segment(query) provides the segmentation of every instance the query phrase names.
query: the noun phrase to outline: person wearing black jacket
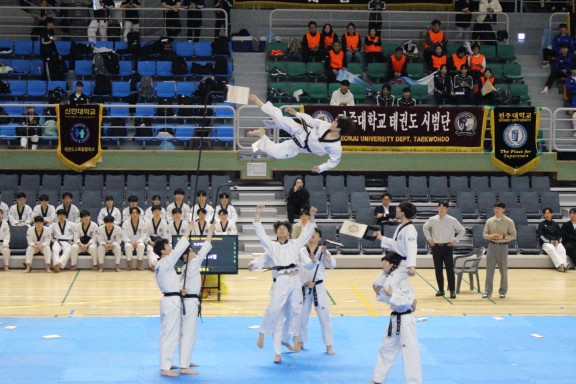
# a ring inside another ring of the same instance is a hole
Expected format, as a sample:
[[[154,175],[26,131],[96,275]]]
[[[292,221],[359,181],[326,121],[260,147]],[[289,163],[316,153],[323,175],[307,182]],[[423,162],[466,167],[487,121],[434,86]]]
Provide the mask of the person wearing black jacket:
[[[561,242],[561,230],[559,224],[552,219],[553,215],[552,209],[548,207],[543,209],[544,220],[539,224],[537,233],[542,250],[548,255],[559,272],[565,272],[568,270],[567,265],[567,261],[566,250]]]
[[[573,269],[576,262],[576,208],[571,208],[569,212],[570,219],[562,225],[561,229],[562,245],[565,247],[566,253],[569,258],[567,261],[569,269]]]
[[[439,105],[451,102],[454,96],[454,93],[452,80],[448,74],[447,66],[444,63],[440,68],[438,72],[434,77],[434,97],[437,104]]]
[[[469,39],[471,33],[469,33],[472,20],[472,13],[478,11],[478,4],[471,0],[457,0],[455,4],[455,11],[460,13],[455,16],[455,22],[457,31],[458,29],[457,37],[457,41],[463,42]]]
[[[302,209],[308,209],[310,196],[308,191],[304,187],[304,182],[303,178],[299,177],[294,181],[293,187],[290,190],[288,194],[287,201],[287,211],[288,219],[290,223],[294,223],[296,217],[299,217]]]
[[[187,36],[189,41],[198,42],[201,34],[203,19],[202,9],[205,7],[205,0],[184,0],[183,7],[188,9],[187,14]]]

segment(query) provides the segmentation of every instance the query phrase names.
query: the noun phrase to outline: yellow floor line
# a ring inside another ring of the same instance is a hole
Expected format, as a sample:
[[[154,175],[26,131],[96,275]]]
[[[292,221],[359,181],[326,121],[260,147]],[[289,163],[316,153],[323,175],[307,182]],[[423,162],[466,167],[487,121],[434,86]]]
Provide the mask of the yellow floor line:
[[[373,317],[374,316],[378,316],[378,315],[375,310],[371,307],[367,300],[363,297],[359,290],[352,284],[351,285],[352,288],[356,294],[364,304],[369,310]]]

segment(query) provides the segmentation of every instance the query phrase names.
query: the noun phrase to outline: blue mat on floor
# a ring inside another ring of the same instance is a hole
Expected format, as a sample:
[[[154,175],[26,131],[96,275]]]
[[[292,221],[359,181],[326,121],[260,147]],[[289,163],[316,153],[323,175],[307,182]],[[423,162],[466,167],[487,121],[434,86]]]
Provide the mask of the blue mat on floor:
[[[317,319],[310,318],[310,339],[301,353],[283,352],[281,364],[273,364],[272,338],[266,337],[264,350],[256,347],[258,329],[248,328],[260,324],[260,317],[225,317],[205,318],[199,323],[198,336],[193,361],[199,365],[199,375],[168,378],[159,376],[158,359],[159,317],[146,318],[0,318],[0,383],[12,384],[91,383],[167,383],[177,381],[200,383],[296,383],[300,384],[351,383],[364,383],[370,380],[377,350],[388,324],[388,317],[333,317],[336,356],[328,356],[325,352]],[[576,335],[572,331],[575,317],[517,317],[507,316],[500,320],[489,317],[430,317],[418,324],[424,379],[427,384],[550,384],[575,383],[576,379],[572,364],[576,351]],[[388,378],[388,383],[404,383],[400,355]],[[45,335],[59,335],[61,338],[45,339]],[[536,338],[530,334],[540,334],[543,338]],[[18,326],[10,331],[5,326]]]

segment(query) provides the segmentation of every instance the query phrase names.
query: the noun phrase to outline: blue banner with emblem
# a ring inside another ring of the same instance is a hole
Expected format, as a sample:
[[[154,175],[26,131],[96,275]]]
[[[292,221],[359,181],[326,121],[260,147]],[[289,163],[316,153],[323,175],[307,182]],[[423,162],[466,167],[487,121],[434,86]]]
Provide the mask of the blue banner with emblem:
[[[491,113],[492,151],[491,159],[493,164],[507,173],[513,175],[521,175],[533,169],[539,165],[540,161],[537,149],[537,141],[540,117],[540,112],[539,108],[531,107],[495,107]]]
[[[78,172],[81,172],[89,168],[95,167],[102,156],[101,140],[102,111],[103,109],[101,104],[96,104],[92,105],[73,106],[65,105],[56,105],[56,110],[58,118],[58,139],[59,137],[57,152],[58,158],[68,167]]]

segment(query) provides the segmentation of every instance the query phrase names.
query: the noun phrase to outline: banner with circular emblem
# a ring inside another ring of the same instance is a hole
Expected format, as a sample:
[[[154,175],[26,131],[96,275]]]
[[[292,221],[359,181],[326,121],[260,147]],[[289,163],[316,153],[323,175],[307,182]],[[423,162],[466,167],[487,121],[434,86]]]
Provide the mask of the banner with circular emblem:
[[[80,106],[58,105],[57,103],[56,108],[58,119],[58,142],[57,155],[61,162],[70,168],[78,172],[81,172],[89,168],[95,167],[102,156],[101,140],[102,112],[103,108],[101,104],[85,105]]]
[[[491,159],[493,164],[507,173],[511,175],[521,175],[531,170],[539,165],[540,159],[538,156],[537,144],[540,116],[540,112],[539,108],[531,107],[495,107],[491,113],[492,151]]]

